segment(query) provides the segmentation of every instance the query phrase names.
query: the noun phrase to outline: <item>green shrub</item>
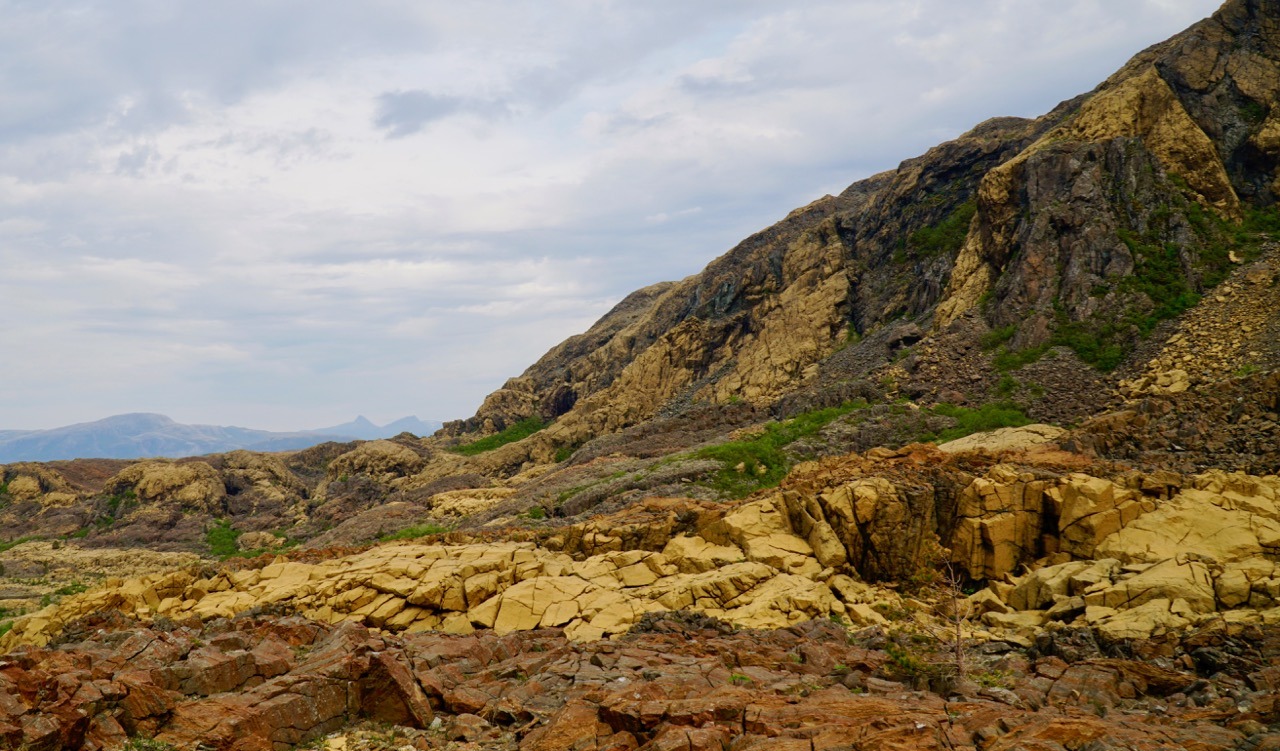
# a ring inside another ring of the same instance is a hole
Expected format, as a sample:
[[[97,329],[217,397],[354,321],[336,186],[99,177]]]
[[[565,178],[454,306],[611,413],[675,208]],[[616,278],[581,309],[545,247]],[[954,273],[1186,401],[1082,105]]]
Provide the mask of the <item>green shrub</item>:
[[[122,751],[176,751],[176,747],[172,745],[158,740],[139,737],[135,737],[127,740],[123,746],[121,747]]]
[[[858,400],[841,406],[817,410],[799,415],[785,421],[768,424],[760,434],[751,437],[703,448],[695,453],[695,458],[719,461],[724,467],[713,477],[712,486],[731,497],[742,497],[758,489],[778,485],[790,469],[791,463],[783,448],[799,439],[814,434],[839,417],[867,406],[866,401]],[[736,470],[739,465],[743,467],[742,471]]]
[[[993,360],[994,368],[1003,373],[1017,369],[1037,361],[1048,351],[1050,345],[1046,344],[1019,350],[1011,351],[1004,347],[1000,348]]]
[[[983,335],[980,339],[980,344],[983,350],[992,350],[1006,344],[1014,337],[1017,331],[1017,327],[1014,323],[1010,325],[992,330]]]
[[[473,456],[493,450],[507,444],[521,440],[543,429],[548,424],[539,417],[530,417],[508,427],[499,433],[468,443],[453,447],[452,451],[467,456]]]
[[[218,520],[206,531],[206,543],[213,556],[225,559],[236,555],[239,551],[236,543],[241,534],[239,530],[232,529],[229,522],[225,520]]]
[[[943,403],[932,407],[929,411],[937,415],[949,417],[957,421],[957,425],[942,431],[935,436],[924,436],[921,440],[935,440],[940,443],[960,438],[974,433],[983,432],[1005,427],[1021,427],[1032,422],[1018,406],[1007,402],[987,403],[975,409]]]
[[[953,255],[959,251],[967,235],[971,221],[977,210],[975,201],[970,200],[958,207],[937,225],[920,229],[910,235],[907,245],[921,257],[929,257],[943,255]]]
[[[1241,106],[1240,111],[1243,118],[1246,122],[1252,125],[1257,125],[1262,123],[1266,119],[1268,112],[1267,106],[1259,102],[1252,100],[1248,100]]]
[[[105,497],[106,514],[94,520],[95,526],[101,529],[111,526],[114,522],[122,517],[129,508],[137,505],[137,496],[135,490],[129,489],[117,494],[112,494]]]
[[[1117,233],[1135,259],[1134,273],[1120,280],[1115,288],[1129,297],[1126,308],[1118,315],[1096,316],[1084,321],[1071,321],[1060,309],[1053,334],[1047,343],[1015,352],[1005,348],[1005,328],[991,332],[982,339],[985,348],[999,348],[993,363],[1003,373],[1036,361],[1054,345],[1072,349],[1080,359],[1105,373],[1115,369],[1135,346],[1136,338],[1145,338],[1163,321],[1177,317],[1200,302],[1200,289],[1211,289],[1227,277],[1234,266],[1231,253],[1244,261],[1254,260],[1273,233],[1280,233],[1280,209],[1244,207],[1244,220],[1237,224],[1203,208],[1195,200],[1181,199],[1177,206],[1153,211],[1146,234],[1122,230]],[[1180,212],[1200,239],[1192,254],[1160,238],[1170,236]],[[1186,183],[1171,176],[1171,181],[1188,191]]]
[[[1006,373],[1001,378],[995,389],[997,395],[1006,398],[1012,396],[1021,385],[1019,381]]]
[[[449,531],[447,527],[429,523],[412,526],[395,532],[386,534],[379,538],[383,541],[410,540],[427,536],[441,534]]]

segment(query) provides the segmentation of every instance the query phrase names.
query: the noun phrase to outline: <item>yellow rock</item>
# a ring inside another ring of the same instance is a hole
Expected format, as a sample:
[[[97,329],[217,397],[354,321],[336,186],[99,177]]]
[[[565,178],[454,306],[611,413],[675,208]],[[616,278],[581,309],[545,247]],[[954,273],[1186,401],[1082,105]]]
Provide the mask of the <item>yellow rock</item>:
[[[979,451],[997,452],[1023,450],[1055,441],[1068,431],[1055,426],[1043,424],[1033,424],[1021,427],[1002,428],[997,430],[978,433],[938,445],[939,450],[950,453],[959,453]]]
[[[1176,600],[1184,602],[1193,612],[1202,613],[1215,612],[1215,598],[1213,580],[1206,566],[1198,561],[1179,562],[1175,559],[1169,559],[1153,566],[1102,591],[1084,595],[1086,604],[1099,605],[1119,609],[1131,609],[1152,600]]]
[[[207,462],[195,461],[177,463],[156,460],[140,462],[127,467],[106,483],[106,488],[113,493],[133,489],[140,501],[148,503],[175,503],[186,509],[213,514],[221,513],[220,502],[225,496],[225,488],[220,475]]]
[[[1096,549],[1097,555],[1117,558],[1127,562],[1155,562],[1189,552],[1222,563],[1263,557],[1270,546],[1266,544],[1280,537],[1280,521],[1240,508],[1241,501],[1207,490],[1185,489],[1175,497],[1136,519],[1101,542]]]
[[[1142,640],[1174,630],[1183,629],[1192,623],[1193,614],[1188,608],[1185,602],[1162,599],[1154,599],[1132,609],[1114,612],[1108,615],[1103,611],[1096,611],[1094,624],[1100,633],[1111,640],[1129,639]]]
[[[471,634],[474,630],[471,620],[465,614],[457,613],[451,613],[444,616],[440,629],[443,633],[462,635]]]
[[[688,574],[705,572],[746,560],[740,547],[710,544],[700,536],[687,537],[682,535],[671,539],[663,550],[664,557],[675,565],[680,572]]]
[[[793,534],[785,533],[775,533],[763,536],[750,538],[743,541],[743,549],[748,560],[764,563],[782,572],[815,578],[824,568],[813,555],[813,550],[806,540]]]

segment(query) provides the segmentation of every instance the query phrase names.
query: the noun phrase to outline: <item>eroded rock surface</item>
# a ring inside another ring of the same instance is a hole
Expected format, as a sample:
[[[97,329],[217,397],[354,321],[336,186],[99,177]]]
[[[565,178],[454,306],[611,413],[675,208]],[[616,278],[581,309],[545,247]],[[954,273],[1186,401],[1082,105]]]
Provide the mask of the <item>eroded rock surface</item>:
[[[1275,629],[1220,627],[1145,646],[1141,659],[1115,659],[1076,649],[1069,635],[1025,651],[1006,644],[971,654],[965,680],[949,673],[946,658],[872,628],[853,632],[826,619],[772,631],[734,631],[713,620],[676,613],[649,619],[614,641],[572,642],[557,629],[453,636],[429,632],[392,637],[356,625],[328,626],[297,618],[245,618],[147,628],[117,616],[80,621],[58,647],[13,653],[0,669],[0,742],[14,748],[113,749],[138,733],[180,749],[277,750],[328,737],[326,748],[366,749],[395,737],[417,749],[456,748],[461,741],[487,748],[532,751],[609,748],[738,749],[1061,748],[1092,742],[1098,747],[1138,749],[1271,747],[1280,735],[1265,728],[1280,719],[1273,674],[1249,665],[1275,661],[1280,643]],[[360,730],[359,720],[379,723],[377,732]]]

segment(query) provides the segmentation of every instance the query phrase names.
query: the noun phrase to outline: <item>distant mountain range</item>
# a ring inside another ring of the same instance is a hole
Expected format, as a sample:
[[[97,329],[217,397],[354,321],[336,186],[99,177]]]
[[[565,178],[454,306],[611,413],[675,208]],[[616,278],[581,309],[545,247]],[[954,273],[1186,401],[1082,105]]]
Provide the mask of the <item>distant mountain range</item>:
[[[406,431],[418,435],[429,435],[441,427],[441,422],[420,420],[416,417],[405,417],[380,427],[361,415],[351,422],[320,429],[291,432],[275,432],[237,427],[181,424],[164,415],[143,413],[113,416],[97,421],[38,431],[0,430],[0,463],[85,458],[127,459],[162,456],[169,457],[193,456],[242,449],[261,451],[279,451],[300,449],[328,441],[369,440],[390,437]]]

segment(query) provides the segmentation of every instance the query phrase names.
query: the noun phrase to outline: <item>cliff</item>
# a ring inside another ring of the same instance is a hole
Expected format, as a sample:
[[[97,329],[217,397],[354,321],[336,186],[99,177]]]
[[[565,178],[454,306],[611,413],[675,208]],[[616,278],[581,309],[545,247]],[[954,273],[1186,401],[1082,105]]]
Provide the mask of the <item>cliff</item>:
[[[559,449],[694,405],[742,400],[774,410],[787,395],[832,389],[883,370],[888,356],[923,339],[909,354],[932,350],[937,371],[971,370],[975,345],[994,341],[1017,367],[983,368],[971,382],[951,382],[912,370],[897,374],[911,395],[936,397],[946,390],[975,402],[990,401],[1001,374],[1032,363],[1056,345],[1072,351],[1073,387],[1084,403],[1048,416],[1075,420],[1096,408],[1098,391],[1115,387],[1111,373],[1139,366],[1138,351],[1169,336],[1169,321],[1192,307],[1236,267],[1255,258],[1279,222],[1275,209],[1280,113],[1274,106],[1280,81],[1280,40],[1274,2],[1230,2],[1211,18],[1141,53],[1099,87],[1034,120],[997,118],[886,173],[855,183],[838,196],[825,196],[748,239],[689,279],[638,290],[586,333],[565,342],[487,398],[473,418],[446,426],[447,436],[487,434],[532,416],[555,424],[495,461],[513,467],[527,460],[549,461]]]

